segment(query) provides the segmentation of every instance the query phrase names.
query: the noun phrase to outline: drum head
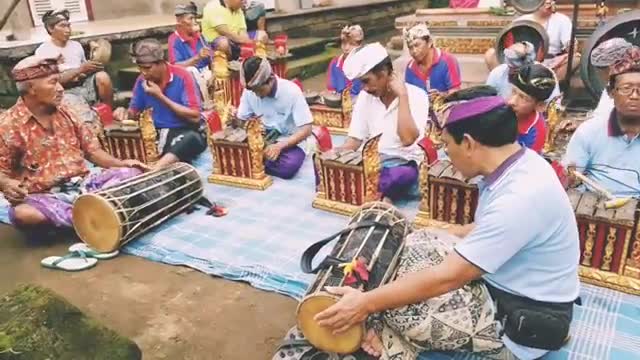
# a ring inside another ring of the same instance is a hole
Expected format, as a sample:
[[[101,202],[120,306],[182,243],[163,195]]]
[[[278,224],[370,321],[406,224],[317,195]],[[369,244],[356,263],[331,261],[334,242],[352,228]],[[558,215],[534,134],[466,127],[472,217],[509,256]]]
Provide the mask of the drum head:
[[[94,194],[84,194],[77,198],[73,205],[72,215],[73,225],[76,232],[82,241],[86,243],[92,248],[100,252],[111,252],[119,248],[122,235],[122,225],[114,207],[106,199]]]
[[[547,32],[541,25],[536,22],[528,20],[519,20],[504,28],[499,34],[496,39],[496,55],[499,62],[504,64],[504,50],[516,43],[526,41],[534,45],[536,52],[536,60],[540,62],[544,61],[545,56],[547,53],[549,44],[549,40]]]
[[[608,82],[607,76],[602,77],[597,73],[603,71],[608,73],[608,69],[600,70],[591,64],[591,53],[602,42],[611,38],[620,37],[637,46],[640,46],[640,10],[633,10],[610,19],[601,27],[596,30],[589,39],[582,53],[581,68],[581,77],[583,81],[590,93],[594,98],[599,99]]]
[[[545,0],[510,0],[511,6],[516,10],[521,13],[532,13],[536,11],[545,4]]]
[[[339,299],[338,297],[326,294],[316,294],[306,298],[299,304],[297,312],[297,320],[298,326],[306,338],[312,345],[321,350],[341,354],[351,354],[359,349],[364,336],[364,325],[355,326],[343,333],[338,335],[333,335],[331,331],[327,328],[319,326],[314,319],[315,315],[335,304]]]

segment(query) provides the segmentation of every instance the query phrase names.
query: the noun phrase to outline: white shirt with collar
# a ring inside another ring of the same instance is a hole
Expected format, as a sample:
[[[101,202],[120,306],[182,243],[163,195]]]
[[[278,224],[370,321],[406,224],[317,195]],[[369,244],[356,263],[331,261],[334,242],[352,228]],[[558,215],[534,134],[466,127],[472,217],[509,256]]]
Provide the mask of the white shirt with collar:
[[[387,108],[379,98],[364,91],[360,93],[353,109],[351,122],[348,135],[361,141],[365,141],[377,135],[382,134],[379,144],[379,153],[387,157],[394,157],[419,163],[423,160],[424,156],[423,150],[419,147],[418,142],[423,138],[429,115],[429,101],[427,93],[415,86],[406,83],[410,109],[419,132],[419,136],[414,144],[407,146],[403,145],[398,134],[398,106],[400,101],[396,98]]]

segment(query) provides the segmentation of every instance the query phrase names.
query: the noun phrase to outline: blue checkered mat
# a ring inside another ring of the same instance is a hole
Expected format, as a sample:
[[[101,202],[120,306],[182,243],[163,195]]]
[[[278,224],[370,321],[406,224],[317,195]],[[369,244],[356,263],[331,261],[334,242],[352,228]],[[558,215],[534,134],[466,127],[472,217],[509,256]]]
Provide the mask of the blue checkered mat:
[[[127,253],[167,264],[188,266],[208,274],[232,280],[249,282],[254,287],[283,294],[300,300],[312,278],[301,273],[299,267],[300,254],[312,243],[343,228],[347,222],[347,218],[311,208],[314,192],[314,180],[312,162],[308,158],[299,174],[291,180],[274,179],[274,184],[264,192],[207,184],[206,189],[209,199],[229,208],[229,214],[221,218],[206,216],[202,211],[176,217],[123,248]],[[550,360],[569,359],[591,359],[595,360],[614,359],[640,359],[640,298],[584,284],[582,291],[583,307],[577,307],[570,343],[561,350],[545,357]],[[476,359],[470,355],[434,353],[421,356],[420,360]],[[205,179],[211,170],[211,155],[207,152],[195,164]],[[411,220],[417,211],[417,200],[398,206]],[[7,205],[0,207],[0,221],[7,222]]]

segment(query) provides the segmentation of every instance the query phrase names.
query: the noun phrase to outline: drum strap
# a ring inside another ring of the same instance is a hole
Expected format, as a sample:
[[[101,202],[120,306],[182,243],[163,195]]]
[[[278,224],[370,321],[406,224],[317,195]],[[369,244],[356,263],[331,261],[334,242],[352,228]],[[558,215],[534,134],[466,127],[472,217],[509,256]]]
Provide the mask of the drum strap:
[[[344,234],[354,230],[373,227],[374,228],[390,229],[391,225],[386,224],[376,221],[362,221],[351,224],[346,228],[334,234],[315,243],[305,250],[301,259],[301,267],[303,272],[309,274],[317,274],[318,271],[329,268],[329,267],[352,262],[352,259],[342,259],[329,255],[315,268],[312,267],[313,260],[317,254],[325,245]]]

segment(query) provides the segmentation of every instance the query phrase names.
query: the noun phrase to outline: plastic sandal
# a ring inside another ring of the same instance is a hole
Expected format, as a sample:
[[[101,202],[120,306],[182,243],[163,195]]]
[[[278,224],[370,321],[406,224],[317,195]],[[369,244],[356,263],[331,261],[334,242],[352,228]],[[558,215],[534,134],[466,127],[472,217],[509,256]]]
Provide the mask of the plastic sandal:
[[[87,258],[85,254],[81,252],[72,252],[64,256],[51,256],[46,258],[41,261],[41,266],[52,269],[68,271],[72,272],[85,270],[93,267],[97,264],[98,260],[94,258]]]
[[[84,253],[86,257],[90,258],[94,258],[100,260],[106,260],[114,258],[120,254],[118,250],[108,253],[102,253],[95,250],[90,247],[84,243],[76,243],[69,247],[69,252],[80,252]]]

